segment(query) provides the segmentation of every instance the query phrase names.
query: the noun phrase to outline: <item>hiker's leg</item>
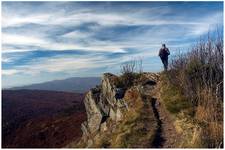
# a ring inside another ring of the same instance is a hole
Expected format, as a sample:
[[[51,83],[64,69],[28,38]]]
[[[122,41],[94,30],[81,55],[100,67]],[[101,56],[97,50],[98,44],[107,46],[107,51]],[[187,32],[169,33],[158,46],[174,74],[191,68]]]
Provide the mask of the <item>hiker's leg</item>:
[[[165,57],[164,59],[163,57],[162,61],[164,68],[164,70],[167,70],[166,63]]]
[[[169,57],[165,58],[165,68],[167,71],[168,67],[168,58]]]
[[[163,58],[161,56],[160,58],[162,63],[164,64]]]

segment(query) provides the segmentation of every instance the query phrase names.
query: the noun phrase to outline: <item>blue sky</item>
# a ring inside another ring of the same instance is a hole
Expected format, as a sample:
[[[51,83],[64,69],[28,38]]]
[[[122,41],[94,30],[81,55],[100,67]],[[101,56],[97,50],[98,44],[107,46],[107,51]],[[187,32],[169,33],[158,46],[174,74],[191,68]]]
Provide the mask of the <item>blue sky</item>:
[[[29,84],[70,77],[78,77],[99,76],[105,72],[119,73],[121,64],[131,60],[143,59],[143,71],[157,72],[162,70],[162,65],[160,60],[157,55],[162,43],[166,43],[170,50],[172,55],[175,55],[179,50],[184,51],[199,39],[200,36],[206,35],[209,30],[213,31],[219,26],[223,26],[223,2],[2,2],[2,87],[9,87]]]

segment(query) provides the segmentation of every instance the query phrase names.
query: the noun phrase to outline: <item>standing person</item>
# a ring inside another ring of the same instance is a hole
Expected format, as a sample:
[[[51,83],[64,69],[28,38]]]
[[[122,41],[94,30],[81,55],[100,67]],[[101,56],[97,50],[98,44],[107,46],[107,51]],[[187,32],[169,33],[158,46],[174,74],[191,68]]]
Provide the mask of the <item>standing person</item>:
[[[169,49],[167,48],[165,44],[162,44],[162,47],[159,51],[159,57],[160,57],[162,62],[164,66],[164,70],[167,71],[168,67],[168,55],[170,55]]]

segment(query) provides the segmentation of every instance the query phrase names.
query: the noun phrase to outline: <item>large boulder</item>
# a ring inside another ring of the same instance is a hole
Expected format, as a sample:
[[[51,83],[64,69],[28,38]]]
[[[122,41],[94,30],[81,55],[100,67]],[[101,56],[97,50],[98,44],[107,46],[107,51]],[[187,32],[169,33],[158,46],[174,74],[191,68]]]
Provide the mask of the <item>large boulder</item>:
[[[109,73],[105,73],[102,78],[102,81],[100,86],[96,86],[96,88],[91,89],[86,95],[84,101],[86,111],[87,115],[87,121],[86,121],[82,124],[81,128],[83,132],[83,137],[84,141],[88,141],[87,143],[88,147],[92,145],[92,141],[93,140],[89,139],[97,136],[99,132],[103,132],[107,130],[107,122],[108,118],[109,118],[116,123],[117,122],[122,120],[123,118],[123,113],[126,108],[127,111],[128,107],[126,103],[123,99],[125,91],[124,89],[116,87],[116,82],[118,79],[118,77],[114,75]]]
[[[113,107],[114,107],[116,103],[116,99],[115,97],[116,93],[115,88],[116,90],[116,86],[113,81],[116,80],[117,76],[114,75],[109,73],[105,73],[102,78],[102,84],[101,82],[102,90],[102,97]]]
[[[84,102],[86,110],[87,116],[87,125],[90,132],[93,133],[97,131],[100,127],[101,121],[103,116],[101,111],[98,105],[97,104],[99,101],[99,93],[94,93],[93,90],[90,90],[86,95]]]
[[[125,91],[125,89],[121,88],[117,88],[116,86],[116,82],[118,79],[118,77],[117,76],[110,73],[105,73],[102,78],[102,82],[101,86],[102,91],[101,96],[103,100],[104,101],[108,103],[109,108],[107,109],[107,113],[108,113],[110,118],[115,121],[119,121],[122,120],[123,114],[122,116],[122,111],[121,109],[127,108],[127,106],[124,101],[123,99]]]

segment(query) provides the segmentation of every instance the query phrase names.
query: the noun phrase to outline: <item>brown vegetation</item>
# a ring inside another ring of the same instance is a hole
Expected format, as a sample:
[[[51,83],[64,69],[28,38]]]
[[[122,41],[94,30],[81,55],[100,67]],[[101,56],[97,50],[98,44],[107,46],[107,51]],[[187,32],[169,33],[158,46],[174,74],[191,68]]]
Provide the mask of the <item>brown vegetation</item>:
[[[223,37],[219,36],[215,38],[210,37],[210,33],[206,40],[202,40],[193,47],[191,51],[186,54],[180,54],[175,58],[171,61],[170,70],[161,75],[162,85],[161,96],[168,110],[179,118],[181,119],[178,124],[181,126],[182,119],[184,124],[188,125],[187,124],[191,123],[189,127],[185,126],[186,136],[186,141],[180,146],[187,147],[219,147],[223,146],[223,76]],[[184,121],[185,117],[186,121]]]
[[[78,112],[65,116],[45,117],[35,118],[30,120],[24,125],[15,130],[15,134],[14,132],[15,137],[10,145],[6,147],[13,148],[61,148],[65,146],[72,141],[77,141],[82,135],[82,133],[80,127],[81,123],[86,119],[86,115],[85,112]]]
[[[139,61],[133,60],[131,61],[130,61],[121,65],[121,75],[118,81],[117,86],[120,87],[125,87],[127,88],[132,86],[133,85],[134,85],[136,79],[140,78],[141,74],[143,70],[142,65],[142,60],[137,60]]]
[[[84,96],[83,94],[70,93],[64,92],[45,91],[35,90],[3,90],[2,95],[2,147],[24,147],[22,148],[31,147],[60,147],[67,144],[70,140],[74,140],[81,136],[80,125],[85,119],[86,114],[85,113],[84,105],[82,101]]]

